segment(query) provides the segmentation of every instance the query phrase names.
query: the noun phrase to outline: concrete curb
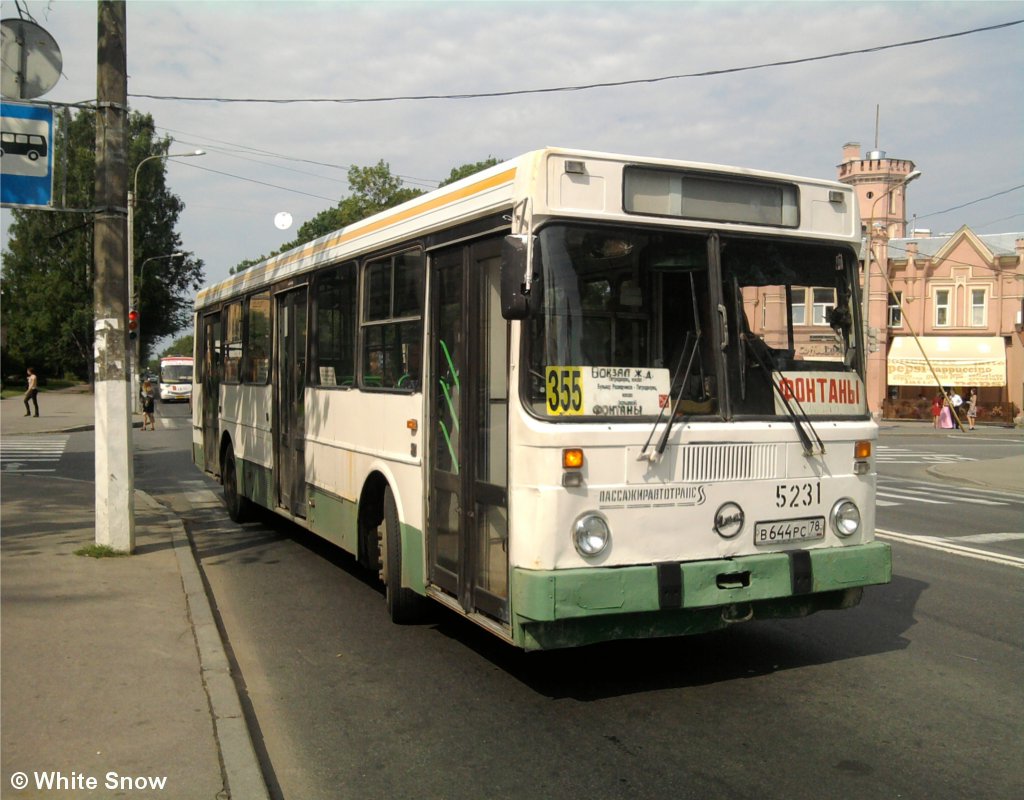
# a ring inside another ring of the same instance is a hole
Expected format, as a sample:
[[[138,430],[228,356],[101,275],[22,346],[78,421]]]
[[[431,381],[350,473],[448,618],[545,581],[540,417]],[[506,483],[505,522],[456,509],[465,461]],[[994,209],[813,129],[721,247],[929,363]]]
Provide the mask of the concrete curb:
[[[208,699],[229,797],[245,800],[269,800],[269,795],[247,725],[221,636],[182,520],[144,492],[136,490],[137,496],[149,505],[160,509],[173,524],[172,541],[179,568],[199,659],[203,683]]]

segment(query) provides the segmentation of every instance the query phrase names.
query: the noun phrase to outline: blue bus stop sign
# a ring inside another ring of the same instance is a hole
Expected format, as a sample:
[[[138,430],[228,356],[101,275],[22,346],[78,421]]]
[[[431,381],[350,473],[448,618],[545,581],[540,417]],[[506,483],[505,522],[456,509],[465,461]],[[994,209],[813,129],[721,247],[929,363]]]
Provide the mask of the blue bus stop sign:
[[[0,104],[0,204],[7,206],[37,208],[50,208],[52,204],[53,158],[53,113],[51,108],[4,102]]]

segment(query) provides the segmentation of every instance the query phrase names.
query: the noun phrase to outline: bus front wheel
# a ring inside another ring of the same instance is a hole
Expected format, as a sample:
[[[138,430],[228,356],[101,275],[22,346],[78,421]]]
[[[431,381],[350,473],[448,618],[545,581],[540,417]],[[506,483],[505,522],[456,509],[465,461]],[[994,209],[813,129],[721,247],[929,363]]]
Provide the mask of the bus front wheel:
[[[397,508],[392,490],[389,486],[385,491],[384,506],[383,532],[378,534],[379,539],[381,571],[385,586],[387,611],[392,621],[398,624],[408,624],[418,622],[423,616],[424,599],[414,591],[401,585],[402,565],[402,551],[400,525]]]
[[[224,497],[230,519],[238,524],[244,522],[249,518],[251,510],[251,502],[239,492],[238,486],[236,462],[234,458],[232,445],[228,444],[225,450],[222,469],[222,478]]]

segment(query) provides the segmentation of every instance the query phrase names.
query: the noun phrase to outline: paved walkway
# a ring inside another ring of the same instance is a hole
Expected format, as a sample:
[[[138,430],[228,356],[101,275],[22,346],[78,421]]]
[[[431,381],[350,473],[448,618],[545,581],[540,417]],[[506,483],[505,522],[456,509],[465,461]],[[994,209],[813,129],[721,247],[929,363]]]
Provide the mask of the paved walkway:
[[[74,552],[95,542],[94,483],[26,473],[3,475],[0,574],[2,697],[0,701],[0,798],[112,798],[116,797],[261,800],[268,797],[224,649],[182,521],[142,491],[135,492],[136,552],[130,557],[89,559]],[[93,396],[85,389],[40,393],[40,417],[25,417],[20,397],[0,401],[0,443],[28,435],[93,429]]]

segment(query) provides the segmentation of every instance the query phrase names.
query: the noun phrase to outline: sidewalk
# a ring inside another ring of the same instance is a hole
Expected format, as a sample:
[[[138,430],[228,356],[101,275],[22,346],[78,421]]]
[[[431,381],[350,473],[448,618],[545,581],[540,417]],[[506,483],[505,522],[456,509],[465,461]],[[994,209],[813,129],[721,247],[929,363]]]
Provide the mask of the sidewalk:
[[[268,796],[216,623],[182,521],[142,491],[135,492],[136,553],[129,557],[95,559],[74,554],[95,542],[93,483],[13,472],[3,475],[0,539],[0,607],[2,611],[0,731],[2,746],[1,798],[225,798],[265,800]],[[40,393],[40,418],[26,417],[20,397],[0,401],[1,437],[93,429],[93,397],[87,389]],[[37,781],[64,781],[49,789]],[[17,790],[23,775],[29,788]]]
[[[937,477],[963,484],[967,483],[981,488],[1024,493],[1024,430],[1002,425],[978,425],[974,431],[962,431],[955,429],[934,429],[929,421],[897,421],[883,420],[880,424],[880,434],[895,433],[933,438],[938,448],[950,437],[963,437],[965,441],[974,440],[997,439],[1005,441],[1015,441],[1020,444],[1014,455],[1005,458],[982,461],[953,462],[929,466],[927,471]]]
[[[88,384],[65,389],[39,392],[38,398],[40,417],[27,417],[21,395],[0,400],[0,434],[5,436],[33,433],[70,432],[94,429],[94,398]],[[141,427],[142,414],[134,414],[133,419],[134,427]]]

